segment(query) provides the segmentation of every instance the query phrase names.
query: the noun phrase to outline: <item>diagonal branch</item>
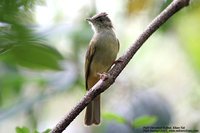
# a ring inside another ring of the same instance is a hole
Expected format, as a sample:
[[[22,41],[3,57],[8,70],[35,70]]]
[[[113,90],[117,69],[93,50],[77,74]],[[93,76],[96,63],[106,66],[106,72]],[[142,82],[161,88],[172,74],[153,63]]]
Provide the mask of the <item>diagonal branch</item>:
[[[164,23],[172,16],[177,12],[184,7],[189,5],[190,0],[174,0],[171,4],[154,19],[147,27],[144,31],[138,38],[131,46],[125,54],[118,59],[122,60],[122,62],[117,63],[108,73],[108,78],[105,79],[107,80],[101,80],[101,79],[91,88],[81,100],[66,116],[64,116],[62,120],[52,129],[51,133],[60,133],[65,130],[66,127],[78,116],[80,112],[82,112],[85,107],[98,95],[103,92],[107,89],[113,84],[115,80],[135,54],[148,38]]]

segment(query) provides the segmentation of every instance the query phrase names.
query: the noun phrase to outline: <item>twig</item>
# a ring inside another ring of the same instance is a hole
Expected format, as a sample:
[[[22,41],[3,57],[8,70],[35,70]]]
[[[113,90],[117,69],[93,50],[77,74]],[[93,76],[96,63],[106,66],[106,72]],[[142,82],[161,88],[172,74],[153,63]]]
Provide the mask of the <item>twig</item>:
[[[189,5],[190,0],[174,0],[171,4],[154,19],[147,27],[144,31],[138,38],[131,46],[127,52],[122,56],[119,59],[123,61],[118,63],[108,72],[108,78],[105,80],[104,81],[100,79],[86,94],[76,106],[65,116],[64,117],[52,130],[51,133],[61,133],[79,114],[96,96],[103,92],[114,83],[115,80],[125,67],[139,49],[150,36],[164,23],[172,16],[177,12],[184,7]]]

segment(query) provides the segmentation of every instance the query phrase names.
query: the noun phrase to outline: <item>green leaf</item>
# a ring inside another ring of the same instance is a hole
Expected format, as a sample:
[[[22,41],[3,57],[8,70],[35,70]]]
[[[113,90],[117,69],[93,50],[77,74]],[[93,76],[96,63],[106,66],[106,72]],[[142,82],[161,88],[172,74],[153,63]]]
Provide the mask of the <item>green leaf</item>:
[[[26,127],[16,127],[16,133],[31,133],[29,129]],[[51,129],[46,129],[46,130],[41,133],[50,133]],[[33,133],[39,133],[36,129]]]
[[[14,47],[7,52],[3,54],[2,53],[2,58],[7,61],[6,62],[19,65],[30,68],[35,69],[50,69],[59,70],[60,68],[59,62],[62,58],[62,56],[54,49],[46,45],[28,44],[26,45],[19,45]]]
[[[114,120],[118,122],[119,123],[125,123],[126,121],[127,120],[123,117],[113,113],[103,113],[103,118],[107,119],[108,120]]]
[[[2,60],[8,63],[16,65],[20,65],[26,67],[34,69],[52,69],[56,70],[60,69],[59,61],[62,59],[62,55],[55,49],[47,45],[47,43],[43,37],[43,36],[38,33],[37,34],[34,30],[27,26],[20,24],[16,24],[10,23],[11,28],[7,28],[10,26],[5,27],[3,30],[0,30],[0,60]]]
[[[46,129],[46,130],[41,133],[50,133],[51,129]]]
[[[131,125],[135,128],[140,128],[144,126],[152,125],[153,124],[157,121],[157,117],[155,116],[150,116],[144,115],[146,116],[142,116],[138,118],[137,118],[131,122]]]
[[[26,127],[16,127],[16,133],[30,133],[30,130]]]

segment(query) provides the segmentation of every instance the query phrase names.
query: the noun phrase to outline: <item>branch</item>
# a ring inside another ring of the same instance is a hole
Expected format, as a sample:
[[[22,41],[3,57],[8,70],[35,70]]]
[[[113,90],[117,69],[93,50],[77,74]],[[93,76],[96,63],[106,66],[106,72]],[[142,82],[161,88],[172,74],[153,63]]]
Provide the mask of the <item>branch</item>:
[[[172,16],[177,12],[184,7],[189,5],[190,0],[174,0],[171,4],[154,19],[147,27],[144,31],[138,38],[131,46],[127,52],[122,56],[119,59],[123,61],[118,63],[108,72],[108,78],[105,80],[100,79],[86,94],[76,106],[65,116],[64,117],[52,130],[51,133],[60,133],[65,130],[65,129],[79,114],[94,98],[107,89],[113,84],[115,80],[135,54],[148,38],[164,23]]]

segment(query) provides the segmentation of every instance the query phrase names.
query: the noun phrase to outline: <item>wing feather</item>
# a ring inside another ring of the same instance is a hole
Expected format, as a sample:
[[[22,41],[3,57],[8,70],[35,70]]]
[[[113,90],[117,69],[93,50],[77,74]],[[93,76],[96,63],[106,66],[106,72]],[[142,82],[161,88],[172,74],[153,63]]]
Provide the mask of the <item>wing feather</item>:
[[[91,41],[88,49],[86,53],[85,64],[85,81],[86,89],[88,90],[89,89],[88,86],[88,79],[90,71],[91,64],[93,59],[93,57],[95,53],[96,47],[95,49],[94,41]]]

